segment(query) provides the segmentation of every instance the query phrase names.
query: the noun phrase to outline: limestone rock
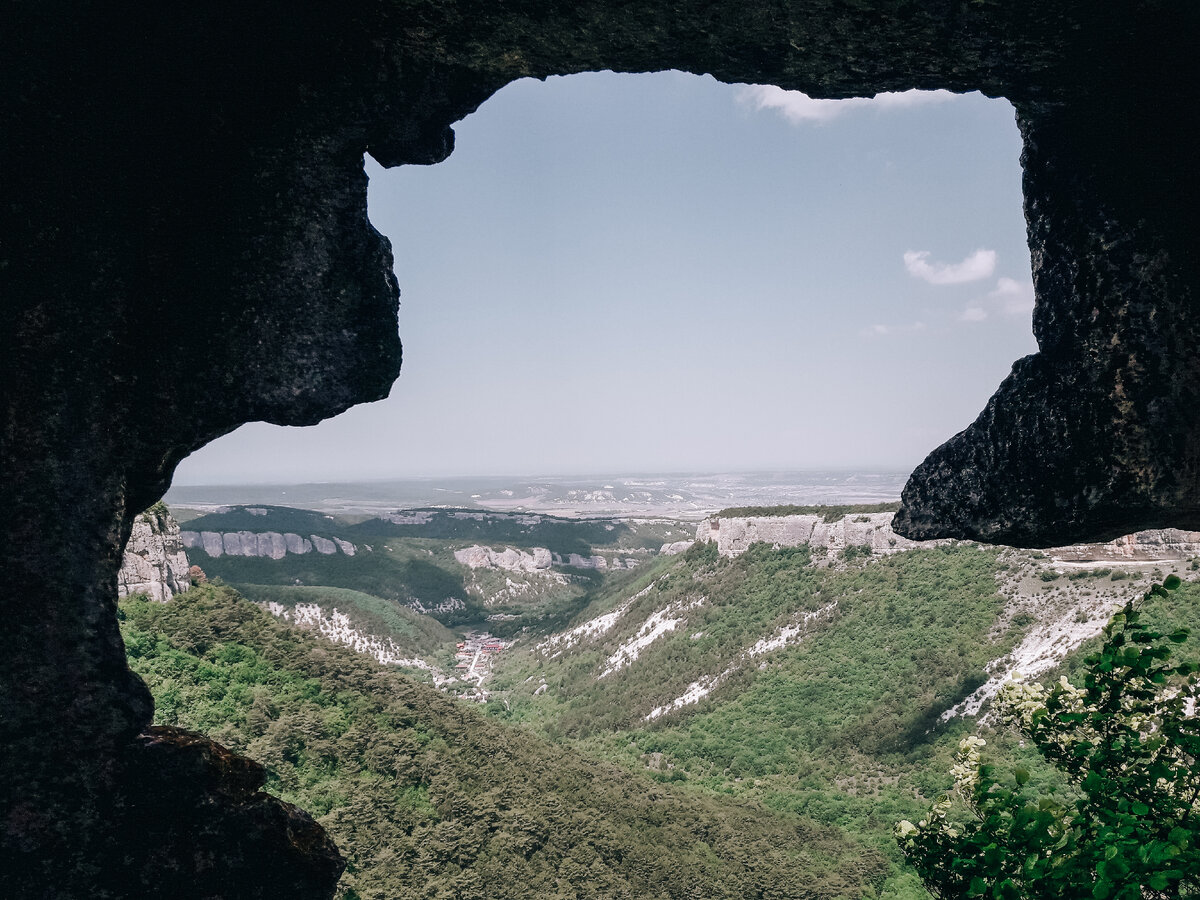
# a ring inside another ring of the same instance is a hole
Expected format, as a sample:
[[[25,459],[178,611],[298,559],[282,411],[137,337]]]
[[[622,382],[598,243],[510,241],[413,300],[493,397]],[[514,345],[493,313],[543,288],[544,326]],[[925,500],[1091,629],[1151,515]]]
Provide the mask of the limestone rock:
[[[189,568],[178,524],[165,509],[143,513],[134,520],[130,538],[124,552],[122,565],[117,578],[118,595],[123,597],[135,593],[144,593],[153,600],[161,602],[169,600],[176,594],[187,590],[190,586]]]
[[[852,514],[829,524],[816,515],[733,517],[716,517],[704,520],[697,527],[696,540],[716,543],[719,554],[731,557],[744,553],[753,543],[764,542],[779,547],[793,547],[807,544],[836,554],[851,546],[864,546],[870,548],[873,554],[886,554],[921,546],[916,542],[899,536],[891,528],[893,513]]]
[[[683,541],[664,543],[660,549],[660,555],[676,555],[687,551],[693,545],[694,541],[685,540]]]
[[[310,536],[313,546],[317,553],[325,555],[331,555],[337,553],[338,547],[333,541],[314,534]]]
[[[505,570],[532,573],[548,573],[552,564],[551,552],[545,548],[534,548],[529,553],[511,547],[498,551],[478,545],[454,551],[455,559],[461,564],[473,569],[480,568],[497,568]]]
[[[286,549],[288,553],[297,554],[304,554],[310,552],[312,548],[311,542],[293,533],[286,533],[284,537]]]
[[[181,531],[180,536],[184,547],[201,549],[210,556],[215,558],[223,555],[280,559],[289,554],[300,555],[315,551],[324,555],[332,555],[339,551],[348,556],[356,555],[356,545],[336,537],[328,538],[313,534],[306,538],[294,533],[262,532],[233,532],[225,533]]]
[[[1138,561],[1184,559],[1200,556],[1200,532],[1192,532],[1175,529],[1155,529],[1135,533],[1104,543],[1078,544],[1048,549],[1048,553],[1056,559],[1064,561]]]
[[[214,558],[224,555],[224,542],[221,534],[214,532],[206,532],[200,533],[199,537],[200,545],[207,555]],[[196,545],[191,542],[191,532],[184,532],[183,537],[185,545],[190,548]]]
[[[586,557],[576,553],[571,553],[564,556],[557,554],[553,554],[553,561],[555,565],[586,569],[608,569],[609,561],[604,557],[597,555]]]

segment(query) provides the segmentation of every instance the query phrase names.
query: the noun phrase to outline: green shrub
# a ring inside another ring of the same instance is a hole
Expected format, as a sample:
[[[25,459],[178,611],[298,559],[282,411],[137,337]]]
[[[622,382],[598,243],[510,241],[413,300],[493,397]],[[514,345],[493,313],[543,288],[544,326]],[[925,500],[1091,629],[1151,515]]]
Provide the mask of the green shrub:
[[[1032,791],[1029,770],[1018,767],[1006,778],[981,762],[982,739],[964,738],[952,772],[966,822],[951,822],[954,802],[949,794],[938,800],[918,824],[902,821],[895,831],[902,850],[935,896],[946,898],[973,897],[1013,900],[1090,897],[1099,900],[1200,897],[1200,768],[1200,724],[1187,710],[1197,697],[1197,664],[1174,661],[1171,645],[1187,641],[1186,628],[1163,634],[1142,623],[1140,611],[1132,602],[1108,624],[1102,649],[1087,658],[1083,689],[1073,686],[1064,676],[1056,688],[1014,683],[1005,688],[998,703],[1001,715],[1066,776],[1072,790],[1065,793]],[[1155,585],[1145,599],[1179,587],[1179,579],[1171,575],[1163,586]]]

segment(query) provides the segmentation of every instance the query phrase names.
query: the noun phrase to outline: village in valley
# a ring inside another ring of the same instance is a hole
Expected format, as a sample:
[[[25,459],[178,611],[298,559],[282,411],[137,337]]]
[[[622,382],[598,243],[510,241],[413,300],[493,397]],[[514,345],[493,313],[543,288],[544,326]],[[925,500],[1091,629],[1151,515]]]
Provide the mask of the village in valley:
[[[496,656],[512,646],[514,641],[500,639],[486,632],[468,632],[464,633],[464,639],[456,643],[456,661],[454,675],[473,686],[469,690],[457,695],[463,699],[471,699],[481,702],[487,702],[487,692],[483,686],[487,678],[491,674],[493,661]]]

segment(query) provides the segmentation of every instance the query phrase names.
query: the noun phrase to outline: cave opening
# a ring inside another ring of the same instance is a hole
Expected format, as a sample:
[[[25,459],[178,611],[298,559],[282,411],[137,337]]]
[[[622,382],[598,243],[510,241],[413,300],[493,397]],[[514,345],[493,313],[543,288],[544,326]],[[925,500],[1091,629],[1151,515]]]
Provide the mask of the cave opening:
[[[1197,408],[1196,177],[1189,147],[1195,7],[1149,3],[1124,16],[1097,15],[1093,4],[1043,4],[713,4],[421,5],[420,10],[373,4],[364,16],[295,3],[236,16],[187,9],[133,22],[97,5],[14,11],[6,60],[17,86],[4,101],[3,155],[11,172],[1,278],[13,325],[5,331],[5,579],[12,632],[4,668],[4,848],[17,863],[7,886],[17,896],[95,895],[96,873],[119,880],[142,876],[141,894],[199,894],[193,863],[218,857],[196,851],[179,802],[212,812],[208,797],[174,795],[158,822],[135,821],[146,784],[187,786],[203,753],[225,818],[207,825],[243,853],[218,871],[248,873],[273,858],[281,875],[300,873],[315,855],[276,817],[259,852],[238,817],[261,802],[235,757],[201,745],[168,745],[139,733],[151,717],[149,695],[125,668],[114,613],[115,573],[132,514],[161,496],[183,456],[247,421],[307,424],[385,394],[395,375],[394,286],[382,246],[366,228],[361,153],[368,148],[390,162],[429,162],[445,157],[448,125],[515,78],[602,69],[711,71],[727,81],[764,80],[832,97],[917,86],[982,91],[1014,101],[1023,140],[1024,190],[1038,299],[1033,319],[1041,351],[1020,361],[971,427],[941,446],[914,472],[896,522],[909,537],[953,536],[1041,546],[1200,522]],[[975,246],[951,255],[913,244],[914,264],[966,263]],[[329,849],[307,895],[324,896],[340,868]]]
[[[929,450],[968,424],[1017,358],[1037,350],[1028,327],[1033,295],[1020,190],[1020,139],[1008,101],[941,91],[886,95],[876,100],[818,101],[776,88],[739,86],[674,71],[639,75],[593,73],[513,82],[456,126],[457,150],[438,166],[383,169],[368,157],[370,217],[393,245],[406,361],[390,397],[305,429],[253,424],[198,451],[180,466],[174,484],[334,481],[432,475],[556,474],[838,468],[910,470]]]

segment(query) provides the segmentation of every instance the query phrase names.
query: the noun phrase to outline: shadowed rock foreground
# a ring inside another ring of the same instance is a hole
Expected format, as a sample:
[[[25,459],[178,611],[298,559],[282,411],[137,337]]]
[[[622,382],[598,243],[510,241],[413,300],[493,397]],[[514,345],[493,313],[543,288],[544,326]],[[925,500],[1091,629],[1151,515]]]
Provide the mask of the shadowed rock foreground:
[[[1020,361],[976,422],[931,455],[910,480],[894,528],[907,537],[963,536],[1032,546],[1105,539],[1147,527],[1200,528],[1196,258],[1197,177],[1188,141],[1200,10],[1193,3],[1134,2],[1114,11],[1079,0],[722,2],[367,2],[346,13],[327,3],[203,5],[121,14],[101,2],[50,0],[9,7],[0,36],[6,91],[0,102],[0,163],[6,176],[0,235],[0,279],[5,321],[0,333],[1,581],[8,638],[0,668],[0,851],[16,875],[5,886],[14,896],[132,896],[161,877],[178,896],[254,896],[255,886],[239,876],[238,764],[209,767],[211,789],[134,828],[124,857],[112,855],[115,807],[133,815],[127,760],[140,759],[137,782],[170,791],[175,763],[145,749],[152,702],[126,665],[115,621],[116,575],[134,515],[162,495],[180,458],[247,420],[306,425],[387,394],[401,364],[390,246],[367,222],[364,151],[386,165],[440,162],[452,149],[451,125],[512,79],[595,70],[708,72],[724,81],[770,83],[829,98],[917,88],[980,91],[1012,100],[1024,139],[1025,203],[1037,295],[1034,325],[1041,352]],[[265,831],[255,866],[299,878],[289,896],[328,896],[338,873],[329,849],[283,804],[250,799]],[[190,857],[166,833],[192,815],[212,852]],[[204,868],[229,866],[225,881]]]

